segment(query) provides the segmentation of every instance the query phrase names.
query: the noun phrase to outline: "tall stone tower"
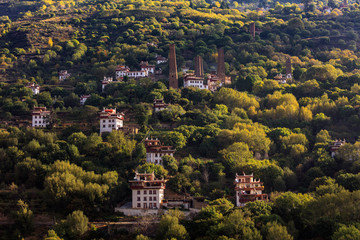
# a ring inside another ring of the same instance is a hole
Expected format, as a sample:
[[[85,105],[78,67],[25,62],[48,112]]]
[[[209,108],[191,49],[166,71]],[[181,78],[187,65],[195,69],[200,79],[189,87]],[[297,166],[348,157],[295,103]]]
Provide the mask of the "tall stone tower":
[[[224,54],[224,50],[225,49],[222,48],[218,49],[218,54],[217,71],[217,76],[221,81],[223,84],[225,81],[225,69]]]
[[[170,46],[169,57],[169,88],[171,87],[177,89],[178,87],[178,79],[177,66],[176,59],[175,44],[171,44]]]
[[[291,58],[289,58],[291,57],[287,58],[286,63],[286,78],[292,78],[292,69]]]
[[[201,56],[196,56],[195,59],[195,76],[199,77],[203,77],[204,75],[203,60]]]
[[[250,33],[254,40],[255,38],[255,24],[253,21],[250,25],[249,30]]]

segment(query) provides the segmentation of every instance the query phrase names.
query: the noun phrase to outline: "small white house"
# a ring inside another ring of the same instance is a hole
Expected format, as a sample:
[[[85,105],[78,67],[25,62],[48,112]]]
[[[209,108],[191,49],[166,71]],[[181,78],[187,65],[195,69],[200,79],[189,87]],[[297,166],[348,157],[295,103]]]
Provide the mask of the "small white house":
[[[116,109],[108,109],[104,108],[102,112],[100,112],[100,134],[102,134],[104,132],[112,132],[113,130],[117,130],[124,127],[123,126],[124,114],[122,113],[118,113],[117,114]]]
[[[137,173],[136,171],[134,180],[129,181],[132,192],[132,208],[155,209],[161,208],[163,201],[164,197],[164,193],[166,180],[162,179],[155,179],[154,173]]]
[[[50,118],[51,112],[46,110],[46,107],[35,107],[32,112],[32,127],[41,127],[41,128],[45,127],[50,124]]]
[[[91,97],[91,95],[81,95],[80,98],[80,104],[83,105],[84,105],[87,99]]]
[[[40,87],[39,85],[34,83],[31,83],[25,86],[30,89],[31,89],[34,95],[36,95],[40,93]]]
[[[198,77],[191,75],[189,75],[184,78],[184,87],[193,87],[201,89],[208,89],[208,85],[204,84],[204,80],[205,81],[203,77]]]
[[[60,81],[64,81],[65,80],[71,76],[70,72],[69,74],[67,70],[62,70],[60,71],[59,72],[59,79]]]

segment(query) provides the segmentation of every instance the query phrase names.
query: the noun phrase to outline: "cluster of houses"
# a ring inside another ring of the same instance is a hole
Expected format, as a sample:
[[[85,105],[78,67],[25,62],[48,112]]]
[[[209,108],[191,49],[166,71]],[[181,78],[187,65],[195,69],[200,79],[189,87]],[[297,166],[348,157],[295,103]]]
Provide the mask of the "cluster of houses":
[[[129,208],[116,208],[115,211],[120,211],[127,215],[140,215],[147,214],[146,211],[153,211],[164,207],[169,208],[176,207],[180,207],[188,209],[193,208],[200,208],[206,205],[204,198],[197,198],[189,196],[171,197],[166,192],[166,179],[157,179],[154,173],[140,173],[136,171],[134,179],[129,180],[130,187],[132,191],[132,201]],[[219,49],[218,56],[218,68],[216,73],[204,74],[203,64],[203,60],[201,56],[195,57],[195,69],[194,73],[186,73],[184,77],[184,87],[192,87],[214,91],[219,87],[231,83],[231,78],[225,75],[224,57],[224,53],[223,49]],[[252,173],[250,176],[244,173],[241,175],[236,174],[234,182],[235,188],[235,196],[236,206],[240,207],[251,201],[264,201],[268,200],[268,195],[263,192],[264,188],[263,183],[259,179],[255,179]],[[146,150],[146,162],[158,165],[163,165],[163,156],[173,156],[175,152],[173,146],[164,146],[158,138],[147,138],[143,140]],[[116,70],[116,81],[111,77],[105,77],[102,81],[102,90],[110,83],[121,81],[125,76],[133,78],[137,78],[146,77],[150,74],[160,74],[156,70],[155,65],[151,65],[147,62],[140,62],[140,71],[132,71],[126,66],[119,66]],[[99,114],[100,134],[117,130],[122,130],[124,127],[124,113],[111,108],[104,108]],[[47,110],[46,107],[35,107],[32,112],[32,126],[43,128],[50,124],[51,111]],[[169,72],[170,86],[177,88],[177,78],[176,61],[174,47],[173,45],[169,57],[171,66]],[[286,63],[286,75],[278,75],[276,79],[280,82],[283,83],[292,78],[291,71],[291,61],[289,58]],[[165,103],[163,99],[154,99],[154,112],[159,112],[167,109],[169,105]],[[345,144],[345,140],[341,141],[334,141],[329,150],[333,158],[341,145]],[[32,90],[34,94],[38,94],[41,88],[36,84],[33,83],[26,86]],[[65,70],[59,72],[59,80],[63,81],[71,75]],[[169,60],[161,56],[156,56],[156,64],[166,63]],[[90,95],[82,95],[80,98],[80,104],[84,105]],[[249,30],[255,35],[254,24]]]

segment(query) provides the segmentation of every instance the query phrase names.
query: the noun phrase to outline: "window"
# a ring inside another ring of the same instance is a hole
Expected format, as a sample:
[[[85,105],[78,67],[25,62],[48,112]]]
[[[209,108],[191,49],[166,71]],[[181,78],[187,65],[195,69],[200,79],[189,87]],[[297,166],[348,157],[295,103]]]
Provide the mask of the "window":
[[[148,191],[144,190],[144,194],[147,194],[147,192]]]
[[[157,204],[155,203],[153,203],[153,207],[156,208],[157,208]]]
[[[103,122],[104,124],[106,120],[103,120]]]
[[[140,208],[141,206],[141,204],[139,203],[137,203],[137,207]]]
[[[149,194],[151,195],[152,194],[152,190],[149,190]]]
[[[153,200],[156,201],[157,200],[156,197],[153,197]]]
[[[137,197],[137,201],[141,201],[140,197]]]
[[[105,125],[103,125],[103,128],[105,128]]]
[[[138,189],[137,194],[140,195],[140,191]]]
[[[109,123],[108,127],[110,128],[111,126]]]
[[[149,197],[149,201],[152,201],[152,197]]]
[[[156,194],[156,190],[153,190],[153,194],[155,195]]]
[[[144,201],[147,201],[147,197],[144,197]]]
[[[35,121],[35,124],[37,124],[37,121]]]
[[[147,203],[144,203],[143,206],[145,208],[147,208]]]

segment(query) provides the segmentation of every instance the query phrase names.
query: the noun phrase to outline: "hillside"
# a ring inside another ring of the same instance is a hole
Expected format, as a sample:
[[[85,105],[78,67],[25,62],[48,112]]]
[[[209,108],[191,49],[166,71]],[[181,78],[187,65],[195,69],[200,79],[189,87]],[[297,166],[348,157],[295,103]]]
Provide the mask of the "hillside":
[[[360,57],[360,11],[358,2],[323,1],[283,2],[257,1],[207,1],[201,0],[157,1],[115,0],[13,1],[2,0],[0,7],[0,239],[173,239],[358,239],[360,235],[358,205],[360,189]],[[132,213],[157,212],[157,216],[125,217],[114,209]],[[182,210],[163,213],[174,205]],[[138,187],[147,180],[144,190]]]

